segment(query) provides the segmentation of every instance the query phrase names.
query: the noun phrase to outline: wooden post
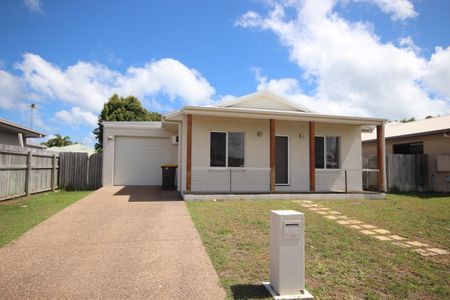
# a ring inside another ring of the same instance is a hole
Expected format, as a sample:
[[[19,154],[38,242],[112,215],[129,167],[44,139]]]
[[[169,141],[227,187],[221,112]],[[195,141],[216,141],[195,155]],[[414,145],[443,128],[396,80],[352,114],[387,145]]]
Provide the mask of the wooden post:
[[[275,125],[275,121],[274,119],[270,119],[270,192],[275,192],[276,176],[275,177],[276,171],[276,150]]]
[[[56,189],[56,179],[57,175],[56,170],[56,154],[53,154],[52,160],[52,164],[51,181],[51,185],[52,191],[55,191]]]
[[[384,147],[385,143],[384,140],[384,124],[382,125],[377,125],[377,157],[378,179],[378,191],[381,192],[385,192],[385,151]]]
[[[28,152],[27,161],[27,165],[26,178],[26,182],[25,191],[27,196],[29,196],[31,193],[31,181],[32,163],[32,152],[30,151]]]
[[[309,122],[309,176],[310,188],[310,192],[315,192],[315,122]]]
[[[192,114],[188,114],[187,117],[187,147],[186,152],[187,150],[186,173],[186,191],[189,192],[191,191],[191,187],[192,169]]]

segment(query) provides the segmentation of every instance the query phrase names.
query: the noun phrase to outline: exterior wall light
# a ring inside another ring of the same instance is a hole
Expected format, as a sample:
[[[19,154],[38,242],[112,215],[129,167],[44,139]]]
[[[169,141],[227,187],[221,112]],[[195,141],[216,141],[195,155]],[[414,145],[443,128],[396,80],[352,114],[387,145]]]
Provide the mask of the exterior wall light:
[[[109,141],[113,140],[113,136],[108,136],[108,140],[111,140]]]
[[[303,139],[304,137],[304,133],[300,133],[299,136],[300,139]]]
[[[260,131],[258,131],[257,134],[258,137],[261,137],[262,136],[262,132]]]

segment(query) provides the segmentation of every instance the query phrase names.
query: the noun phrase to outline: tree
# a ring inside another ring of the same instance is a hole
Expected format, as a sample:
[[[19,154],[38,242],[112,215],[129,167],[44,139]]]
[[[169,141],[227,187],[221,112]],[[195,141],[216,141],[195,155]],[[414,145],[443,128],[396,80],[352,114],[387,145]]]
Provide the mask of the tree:
[[[51,139],[50,139],[46,142],[42,142],[41,144],[46,146],[50,148],[51,147],[59,147],[71,145],[74,143],[71,141],[69,136],[64,136],[64,137],[59,134],[55,134],[55,137]]]
[[[405,123],[416,121],[417,120],[413,117],[412,117],[408,119],[404,119],[400,120],[400,122]]]
[[[104,105],[102,110],[98,118],[98,126],[93,132],[96,137],[97,141],[95,148],[97,151],[101,151],[103,147],[103,126],[101,123],[105,121],[161,121],[161,115],[155,112],[151,112],[144,108],[136,97],[132,96],[125,97],[121,97],[114,93]]]

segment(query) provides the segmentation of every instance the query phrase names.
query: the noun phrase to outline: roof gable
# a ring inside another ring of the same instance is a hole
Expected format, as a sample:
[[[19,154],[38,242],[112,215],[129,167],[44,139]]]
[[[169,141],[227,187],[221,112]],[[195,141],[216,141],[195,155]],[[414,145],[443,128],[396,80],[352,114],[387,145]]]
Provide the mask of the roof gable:
[[[224,103],[219,106],[226,107],[243,108],[247,108],[269,110],[289,111],[306,112],[313,112],[309,109],[288,99],[268,91],[261,91],[255,93],[238,98]]]

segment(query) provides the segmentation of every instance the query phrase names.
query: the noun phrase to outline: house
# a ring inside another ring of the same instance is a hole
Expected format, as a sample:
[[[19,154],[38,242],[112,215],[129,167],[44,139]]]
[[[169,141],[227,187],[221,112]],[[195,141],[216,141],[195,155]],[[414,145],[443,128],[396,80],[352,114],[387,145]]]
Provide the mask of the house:
[[[82,144],[77,143],[69,145],[58,147],[51,147],[46,149],[46,150],[58,152],[72,152],[83,153],[87,153],[88,155],[89,156],[97,152],[92,148]]]
[[[425,154],[427,159],[426,176],[426,185],[428,190],[442,192],[450,192],[450,115],[415,121],[405,123],[397,122],[393,122],[387,123],[385,127],[386,149],[386,154]],[[363,157],[369,160],[376,155],[376,136],[372,133],[362,133],[362,140]]]
[[[17,146],[27,146],[27,138],[41,138],[47,136],[42,133],[32,129],[28,128],[7,120],[0,118],[0,144],[12,145]]]
[[[178,189],[182,194],[243,193],[358,192],[362,192],[361,131],[377,127],[378,137],[380,177],[379,191],[384,191],[384,164],[383,137],[384,119],[328,115],[316,113],[285,98],[267,91],[262,91],[242,97],[218,106],[185,106],[180,110],[164,115],[161,122],[104,122],[103,186],[122,185],[161,185],[161,163],[178,164]]]

